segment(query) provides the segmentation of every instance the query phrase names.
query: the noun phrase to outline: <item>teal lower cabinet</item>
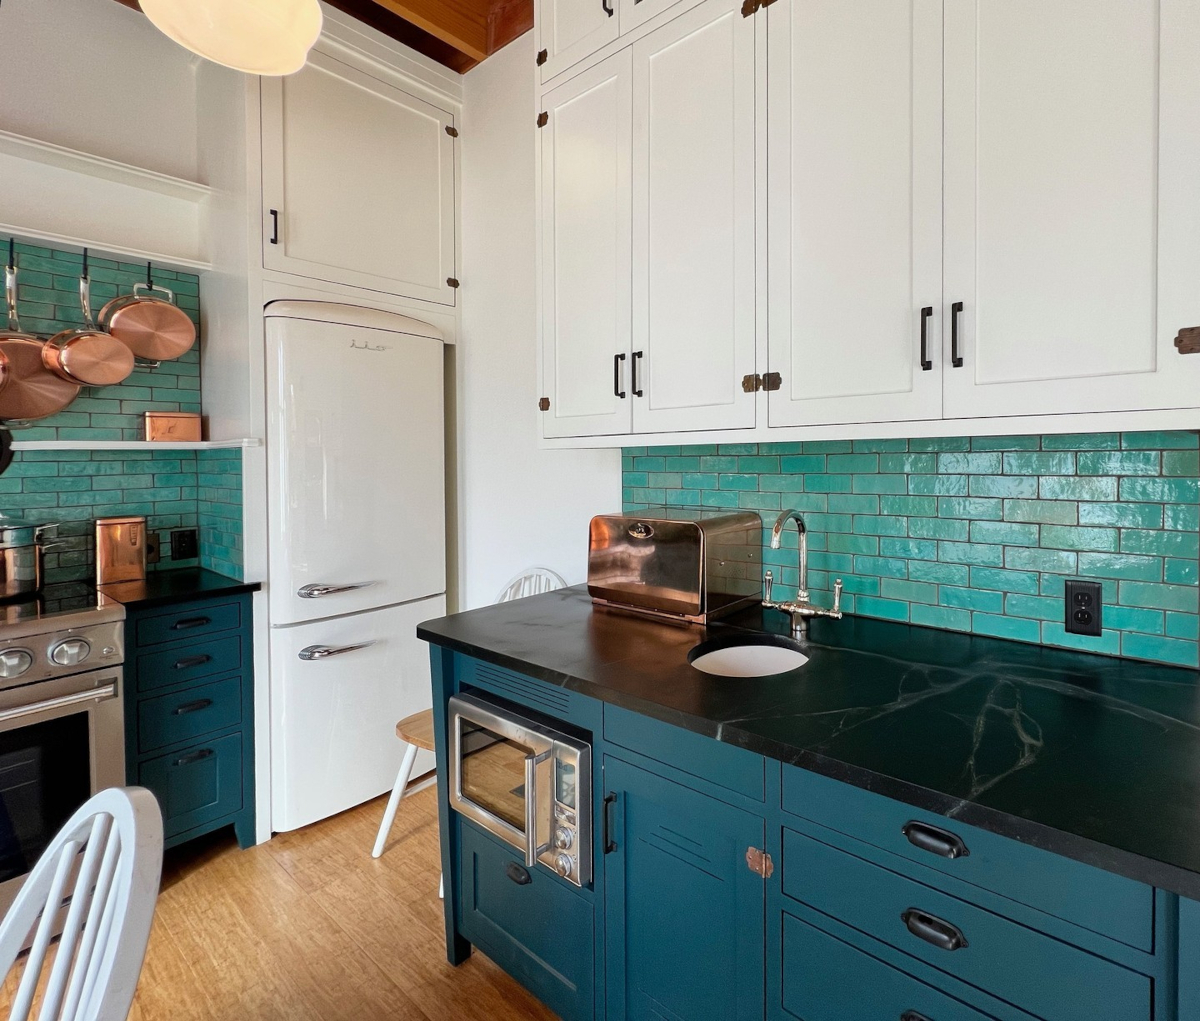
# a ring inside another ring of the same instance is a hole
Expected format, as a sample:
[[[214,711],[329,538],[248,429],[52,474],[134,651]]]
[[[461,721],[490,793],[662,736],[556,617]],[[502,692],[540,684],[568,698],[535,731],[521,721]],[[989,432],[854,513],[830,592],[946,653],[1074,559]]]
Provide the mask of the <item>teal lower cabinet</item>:
[[[166,846],[173,846],[231,823],[242,847],[255,843],[251,598],[250,594],[227,595],[150,608],[128,607],[126,625],[126,770],[128,783],[147,787],[156,795],[162,811]]]

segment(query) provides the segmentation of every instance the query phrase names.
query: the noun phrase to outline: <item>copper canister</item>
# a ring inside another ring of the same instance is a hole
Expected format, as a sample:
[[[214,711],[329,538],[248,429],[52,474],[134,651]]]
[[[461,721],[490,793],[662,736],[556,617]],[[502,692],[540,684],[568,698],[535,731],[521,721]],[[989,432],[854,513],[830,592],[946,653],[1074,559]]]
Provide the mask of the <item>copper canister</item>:
[[[145,413],[145,431],[147,441],[200,441],[202,437],[201,415],[195,413],[150,411]]]
[[[146,575],[146,518],[141,516],[96,519],[96,545],[97,585],[144,579]]]

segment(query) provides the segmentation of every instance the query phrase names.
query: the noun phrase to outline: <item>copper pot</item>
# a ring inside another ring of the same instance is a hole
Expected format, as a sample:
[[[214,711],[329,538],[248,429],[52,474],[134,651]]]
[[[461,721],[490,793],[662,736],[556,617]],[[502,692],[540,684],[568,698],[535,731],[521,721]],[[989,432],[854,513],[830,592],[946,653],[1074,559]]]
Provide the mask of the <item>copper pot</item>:
[[[83,273],[80,278],[79,291],[85,326],[81,328],[62,331],[48,340],[42,350],[43,364],[53,373],[65,381],[94,386],[106,386],[123,382],[132,373],[134,366],[134,354],[126,345],[96,327],[92,319],[90,307],[90,282],[87,269],[87,252],[85,248]]]
[[[167,288],[155,285],[152,280],[149,263],[147,269],[147,283],[135,285],[131,294],[120,296],[110,301],[102,308],[99,318],[99,326],[127,346],[136,358],[153,362],[175,359],[190,350],[196,340],[196,328],[187,314],[174,303],[174,293]],[[169,301],[156,296],[153,292],[165,293]]]

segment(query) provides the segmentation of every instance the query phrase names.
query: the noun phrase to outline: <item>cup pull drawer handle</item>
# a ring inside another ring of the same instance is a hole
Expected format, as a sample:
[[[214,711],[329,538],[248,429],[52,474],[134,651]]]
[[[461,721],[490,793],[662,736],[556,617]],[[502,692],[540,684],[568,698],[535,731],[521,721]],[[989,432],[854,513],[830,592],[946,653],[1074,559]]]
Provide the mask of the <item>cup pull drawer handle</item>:
[[[970,852],[962,839],[952,832],[919,821],[910,821],[903,826],[901,832],[914,847],[933,854],[950,859],[955,859],[969,856]]]
[[[518,885],[528,885],[532,883],[532,878],[529,872],[526,868],[514,861],[510,861],[506,863],[505,870],[507,877],[513,882]]]
[[[183,670],[192,668],[206,664],[212,660],[212,656],[208,654],[199,655],[182,658],[174,663],[174,670]]]
[[[174,761],[173,765],[179,767],[189,765],[210,758],[215,754],[212,748],[204,748],[180,757]]]
[[[908,1010],[900,1015],[900,1021],[932,1021],[927,1016],[914,1010]]]
[[[204,698],[180,705],[174,709],[173,714],[179,716],[203,710],[213,705],[213,700],[209,698]]]
[[[909,908],[899,916],[911,934],[924,941],[940,949],[951,952],[970,946],[959,928],[950,923],[916,908]]]
[[[188,618],[175,622],[170,628],[177,631],[186,630],[206,626],[212,623],[212,618],[205,616]]]

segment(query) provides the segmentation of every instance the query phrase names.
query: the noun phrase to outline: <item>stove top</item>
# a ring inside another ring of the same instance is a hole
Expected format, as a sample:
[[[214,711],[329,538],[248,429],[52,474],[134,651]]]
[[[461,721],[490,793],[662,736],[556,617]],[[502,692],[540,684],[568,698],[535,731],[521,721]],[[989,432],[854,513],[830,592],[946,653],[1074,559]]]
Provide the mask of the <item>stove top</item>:
[[[115,600],[97,591],[95,585],[89,582],[75,581],[47,585],[36,595],[0,602],[0,641],[15,637],[69,629],[84,624],[95,624],[123,620],[125,615],[123,606]],[[69,619],[79,617],[78,622]]]
[[[0,688],[119,665],[123,662],[125,606],[85,582],[69,582],[45,586],[41,594],[25,599],[0,603]]]

